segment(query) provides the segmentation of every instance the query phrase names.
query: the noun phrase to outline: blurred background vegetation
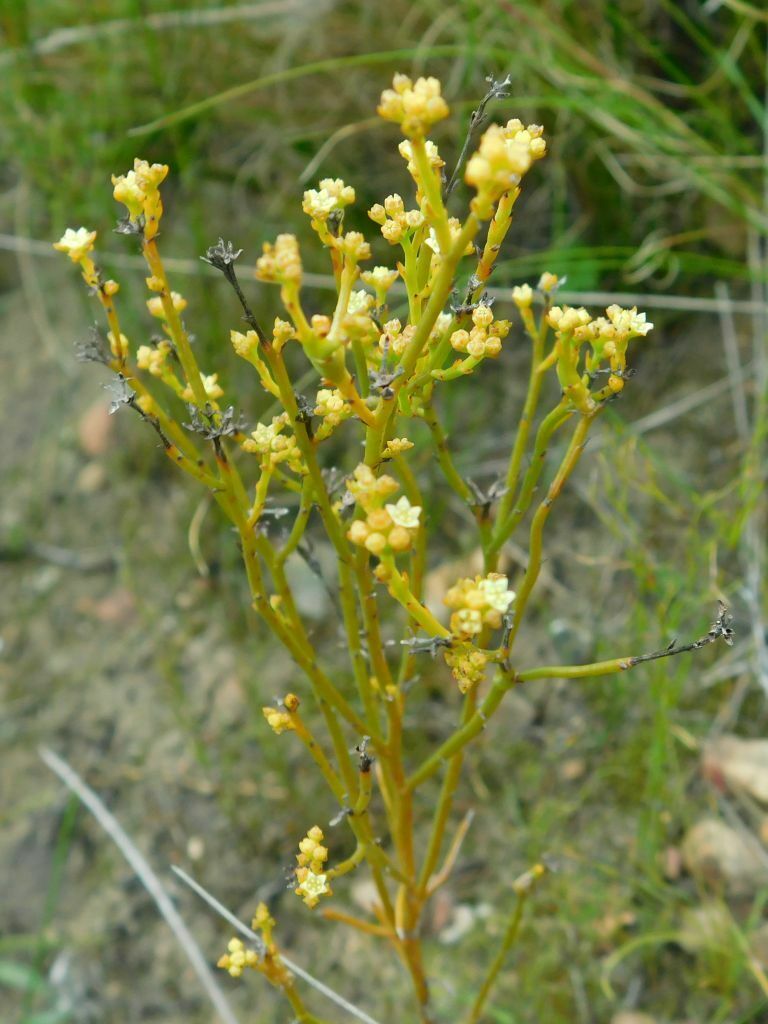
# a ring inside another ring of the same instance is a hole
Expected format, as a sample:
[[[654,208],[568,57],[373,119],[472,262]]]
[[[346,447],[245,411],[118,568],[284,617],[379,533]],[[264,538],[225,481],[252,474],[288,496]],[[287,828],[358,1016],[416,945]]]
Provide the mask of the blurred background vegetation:
[[[548,538],[548,571],[526,654],[578,661],[645,651],[704,632],[719,596],[731,603],[739,627],[736,647],[654,664],[620,679],[540,686],[511,702],[472,763],[459,808],[479,811],[455,882],[435,910],[429,947],[439,1019],[458,1019],[504,926],[510,879],[546,852],[559,867],[540,890],[488,1016],[504,1024],[587,1024],[642,1010],[658,1023],[766,1021],[768,830],[759,796],[729,791],[701,767],[701,753],[726,734],[757,740],[765,731],[768,669],[764,623],[768,130],[766,95],[768,13],[760,0],[464,0],[266,0],[260,3],[0,0],[0,183],[0,403],[3,408],[0,678],[5,699],[0,857],[5,893],[0,944],[0,1000],[22,1024],[92,1021],[208,1021],[213,1014],[150,901],[108,841],[37,761],[40,741],[64,755],[97,789],[164,878],[170,861],[182,863],[246,919],[259,897],[274,900],[284,942],[300,961],[383,1021],[398,1019],[405,980],[375,949],[306,917],[282,892],[291,850],[325,800],[299,754],[265,734],[258,709],[292,681],[291,664],[250,621],[233,538],[190,487],[175,478],[139,424],[104,417],[103,378],[71,355],[96,315],[69,266],[49,248],[67,225],[100,229],[102,265],[122,283],[121,316],[137,345],[148,330],[141,261],[126,238],[110,233],[116,214],[108,179],[138,156],[171,164],[162,244],[206,364],[216,364],[254,422],[265,408],[256,386],[240,374],[226,340],[239,315],[223,286],[197,258],[222,234],[253,263],[263,241],[286,229],[310,238],[299,200],[320,176],[340,176],[357,188],[357,227],[367,229],[366,208],[407,183],[393,130],[373,115],[379,93],[395,70],[440,76],[454,114],[436,137],[444,153],[456,152],[488,76],[511,76],[510,94],[492,113],[545,124],[551,154],[527,179],[519,213],[493,282],[499,292],[548,270],[567,276],[566,291],[590,305],[629,295],[658,325],[635,358],[638,373],[603,425]],[[498,371],[446,392],[443,402],[460,463],[485,484],[498,472],[522,394],[526,352],[509,345]],[[470,534],[450,495],[438,486],[433,515],[444,539],[431,567],[471,554]],[[283,1008],[255,980],[225,986],[242,1020],[285,1020]],[[184,915],[212,962],[225,944],[227,929],[176,888]],[[428,734],[413,745],[444,735],[456,696],[426,667]],[[306,609],[329,650],[335,641],[333,616],[317,578],[298,566]],[[732,865],[719,847],[704,866],[696,826],[707,817],[727,830]],[[319,278],[308,302],[319,311],[327,299],[324,254],[308,241],[304,263]],[[251,282],[251,300],[267,315],[274,297]]]

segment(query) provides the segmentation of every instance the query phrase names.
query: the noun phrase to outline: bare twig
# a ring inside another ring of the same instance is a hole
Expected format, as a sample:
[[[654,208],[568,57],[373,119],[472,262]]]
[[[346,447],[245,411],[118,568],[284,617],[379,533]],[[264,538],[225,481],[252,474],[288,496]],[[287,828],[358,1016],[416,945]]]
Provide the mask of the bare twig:
[[[679,645],[674,640],[667,648],[647,654],[635,656],[629,659],[629,668],[641,663],[677,655],[688,652],[698,650],[721,639],[729,646],[733,646],[733,638],[732,617],[721,600],[718,604],[718,614],[707,633],[695,641],[687,644]]]
[[[507,91],[511,81],[508,75],[502,80],[488,79],[490,83],[489,89],[481,100],[476,109],[472,111],[465,139],[454,169],[443,193],[446,199],[450,196],[457,183],[459,174],[464,163],[475,133],[485,120],[485,110],[489,103],[496,98],[503,98],[509,95]]]

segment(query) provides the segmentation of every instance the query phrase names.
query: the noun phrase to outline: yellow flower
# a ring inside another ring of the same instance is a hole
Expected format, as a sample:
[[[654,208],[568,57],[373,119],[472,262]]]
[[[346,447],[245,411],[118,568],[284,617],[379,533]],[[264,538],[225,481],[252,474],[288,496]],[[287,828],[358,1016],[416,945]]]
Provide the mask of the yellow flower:
[[[382,459],[389,459],[414,447],[414,443],[407,438],[403,437],[401,438],[393,438],[388,441],[382,452]]]
[[[376,223],[383,225],[386,219],[386,212],[385,207],[381,204],[374,204],[368,211],[368,216]]]
[[[390,269],[384,266],[376,266],[371,270],[361,272],[361,278],[365,283],[374,288],[378,295],[385,294],[391,288],[398,276],[398,271],[395,269]]]
[[[143,345],[138,348],[136,355],[136,362],[139,369],[145,370],[155,376],[162,376],[164,371],[167,358],[171,351],[170,343],[166,342],[160,342],[156,347],[152,346]]]
[[[258,336],[254,330],[250,330],[245,333],[239,332],[231,329],[230,336],[231,343],[235,352],[241,357],[246,358],[255,352],[259,345]]]
[[[224,392],[218,382],[218,373],[208,375],[200,374],[201,383],[208,399],[215,400],[223,396]],[[194,402],[194,395],[191,386],[187,385],[181,393],[181,398],[185,401],[190,402]]]
[[[319,901],[320,897],[331,892],[326,873],[315,873],[305,868],[306,873],[295,890],[296,893],[301,896],[304,902],[310,909],[315,907]]]
[[[313,826],[299,844],[299,852],[296,857],[298,865],[295,872],[295,876],[298,884],[294,891],[303,898],[306,905],[311,908],[315,906],[322,895],[332,893],[323,866],[328,859],[329,854],[328,850],[323,844],[324,835],[322,829],[318,826]]]
[[[498,125],[491,125],[482,136],[478,150],[468,161],[465,172],[465,181],[477,190],[477,195],[471,202],[472,211],[481,219],[491,218],[494,203],[506,192],[516,189],[532,162],[530,147],[524,143],[508,137],[505,129]]]
[[[403,140],[398,147],[399,154],[407,161],[407,168],[412,177],[418,178],[418,169],[413,157],[413,148],[410,140]],[[435,171],[445,166],[445,162],[439,155],[438,149],[434,142],[426,140],[424,145],[428,163]]]
[[[295,725],[288,712],[283,709],[268,706],[262,708],[262,712],[268,724],[278,736],[286,731],[291,731],[295,729]]]
[[[527,309],[532,305],[533,297],[533,291],[529,284],[523,284],[512,289],[512,297],[515,304],[519,309]]]
[[[302,205],[303,211],[315,220],[322,221],[326,220],[332,211],[337,210],[337,199],[322,188],[321,190],[308,190],[304,193]]]
[[[559,284],[560,280],[558,276],[550,272],[545,271],[542,274],[537,284],[537,289],[547,294],[551,293]]]
[[[262,281],[299,285],[302,278],[302,266],[298,242],[295,236],[291,234],[282,234],[277,236],[274,244],[266,242],[263,245],[263,255],[257,260],[256,269],[256,277]]]
[[[451,346],[457,351],[466,352],[474,359],[478,360],[488,357],[497,357],[501,351],[501,340],[509,334],[510,324],[505,320],[494,320],[492,309],[488,305],[480,304],[473,310],[472,317],[473,325],[472,330],[460,329],[452,333],[450,339]]]
[[[156,190],[166,177],[170,169],[167,165],[156,163],[151,165],[145,160],[137,158],[134,161],[134,173],[137,181],[142,189],[147,193]]]
[[[240,977],[246,967],[256,968],[258,964],[258,958],[255,951],[246,947],[240,938],[232,938],[227,945],[228,952],[218,959],[217,966],[228,971],[232,977]]]
[[[124,175],[112,175],[113,193],[115,200],[126,206],[131,221],[135,223],[139,216],[143,215],[149,220],[158,221],[162,213],[162,207],[157,189],[167,175],[169,169],[167,165],[157,164],[150,165],[147,161],[137,158],[133,161],[135,166]],[[153,238],[156,227],[156,222],[152,232]]]
[[[513,144],[526,147],[532,160],[537,160],[546,155],[547,148],[543,133],[544,129],[541,125],[530,124],[526,127],[519,119],[515,118],[508,121],[503,130],[507,140]]]
[[[273,329],[273,343],[278,353],[290,339],[296,337],[295,330],[292,324],[279,318],[275,318]]]
[[[638,313],[637,307],[626,309],[614,304],[606,309],[607,316],[615,328],[618,334],[631,337],[638,336],[645,336],[654,327],[653,323],[647,322],[645,313]]]
[[[326,178],[319,182],[320,188],[335,198],[339,207],[345,207],[351,204],[355,201],[356,196],[354,188],[345,184],[342,179],[336,179]]]
[[[587,310],[583,307],[576,308],[567,306],[563,307],[553,306],[549,311],[546,318],[549,325],[559,333],[572,333],[579,328],[583,328],[590,324],[591,318]]]
[[[162,320],[166,318],[161,296],[154,296],[147,300],[147,308],[151,315]],[[171,298],[174,309],[178,312],[182,312],[188,305],[187,300],[180,294],[174,291],[171,294]]]
[[[77,229],[67,228],[59,241],[53,244],[54,249],[66,253],[73,262],[78,263],[93,250],[97,232],[91,231],[84,227]]]
[[[116,201],[126,206],[130,218],[133,222],[143,213],[146,194],[140,183],[135,170],[129,170],[127,174],[118,176],[113,175],[111,179],[113,186],[113,196]]]
[[[515,598],[515,593],[508,588],[508,581],[505,575],[497,573],[489,573],[486,577],[465,578],[458,581],[446,594],[444,602],[453,612],[450,622],[451,631],[460,638],[468,639],[479,634],[485,626],[496,629],[501,626],[502,618]]]
[[[412,506],[406,496],[401,496],[399,500],[394,504],[385,504],[386,511],[396,525],[409,529],[417,529],[419,525],[419,519],[422,510],[420,506]]]
[[[469,643],[462,643],[446,649],[444,653],[444,659],[451,670],[452,674],[458,685],[460,692],[465,693],[473,686],[483,679],[488,661],[487,655]]]
[[[370,246],[361,233],[356,231],[349,231],[338,240],[338,247],[343,254],[356,261],[361,261],[371,258],[371,253]]]
[[[404,135],[421,138],[433,124],[445,118],[449,114],[449,109],[441,94],[441,82],[433,77],[419,77],[415,83],[407,76],[400,74],[395,74],[392,88],[383,91],[377,111],[382,118],[401,124]]]

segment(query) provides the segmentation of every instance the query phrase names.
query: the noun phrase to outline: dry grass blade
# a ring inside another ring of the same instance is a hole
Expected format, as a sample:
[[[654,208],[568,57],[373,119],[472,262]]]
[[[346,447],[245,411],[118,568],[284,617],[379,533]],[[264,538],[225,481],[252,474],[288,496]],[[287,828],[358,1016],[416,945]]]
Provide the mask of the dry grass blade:
[[[722,307],[721,298],[633,292],[587,291],[560,290],[557,294],[561,300],[570,304],[604,306],[614,303],[627,307],[634,305],[651,309],[666,309],[683,312],[718,313]],[[35,256],[58,259],[58,255],[48,241],[0,232],[0,250],[29,253]],[[211,276],[216,273],[199,260],[182,258],[165,257],[166,268],[177,274],[196,276],[203,275]],[[758,297],[746,300],[731,299],[728,306],[733,313],[761,316],[768,314],[768,302]],[[106,252],[101,255],[105,262],[112,266],[145,272],[145,264],[142,257],[121,253]],[[336,289],[333,276],[308,272],[302,278],[308,287],[331,290]],[[492,287],[487,290],[490,296],[502,301],[512,301],[512,288]],[[246,264],[237,264],[244,276],[253,276],[256,267]],[[392,291],[401,291],[396,284]]]
[[[716,295],[720,304],[719,314],[722,337],[734,412],[734,418],[739,436],[743,442],[747,443],[749,438],[749,418],[744,388],[744,373],[741,364],[729,290],[725,282],[717,282],[715,286]]]
[[[158,909],[176,938],[210,1000],[220,1020],[227,1024],[239,1024],[215,978],[203,954],[160,881],[144,857],[116,819],[99,798],[64,760],[44,746],[39,752],[44,763],[87,808],[107,834],[111,838],[157,905]]]
[[[173,872],[202,899],[244,937],[257,944],[261,944],[262,940],[259,935],[237,918],[234,914],[190,876],[177,866],[172,865]],[[280,958],[290,971],[351,1015],[367,1024],[379,1024],[374,1019],[304,970],[281,952]]]

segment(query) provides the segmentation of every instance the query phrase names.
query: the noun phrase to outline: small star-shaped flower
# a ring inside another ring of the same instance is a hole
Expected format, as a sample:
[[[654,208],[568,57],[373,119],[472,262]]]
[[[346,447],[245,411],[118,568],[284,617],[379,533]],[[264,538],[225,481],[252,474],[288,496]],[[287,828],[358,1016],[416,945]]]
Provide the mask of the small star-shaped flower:
[[[319,874],[309,871],[303,882],[297,887],[302,893],[314,900],[330,891],[326,874]]]
[[[411,505],[407,497],[403,496],[394,504],[388,504],[384,507],[396,525],[402,527],[409,529],[417,529],[419,525],[419,520],[421,512],[421,507]]]

